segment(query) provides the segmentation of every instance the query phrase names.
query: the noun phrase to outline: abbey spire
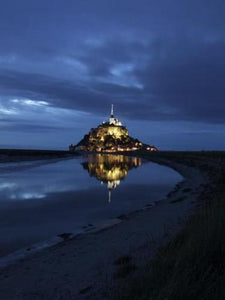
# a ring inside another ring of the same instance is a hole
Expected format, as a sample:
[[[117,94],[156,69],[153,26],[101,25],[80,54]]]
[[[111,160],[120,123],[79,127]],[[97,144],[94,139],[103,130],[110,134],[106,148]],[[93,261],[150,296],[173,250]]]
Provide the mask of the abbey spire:
[[[109,124],[111,125],[118,126],[122,126],[122,124],[119,120],[114,117],[114,106],[115,105],[111,104],[111,112],[109,120]]]
[[[114,108],[112,103],[111,106],[111,116],[110,114],[111,118],[114,118],[114,110],[113,112]]]

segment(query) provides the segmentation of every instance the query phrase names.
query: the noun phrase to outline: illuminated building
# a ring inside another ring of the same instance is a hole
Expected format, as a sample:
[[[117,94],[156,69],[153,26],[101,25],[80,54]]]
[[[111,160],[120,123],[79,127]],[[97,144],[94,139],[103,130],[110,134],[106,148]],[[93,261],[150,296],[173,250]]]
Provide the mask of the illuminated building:
[[[111,112],[109,120],[109,124],[112,125],[118,126],[122,126],[122,124],[118,119],[114,118],[114,114],[113,103],[111,106]]]
[[[69,145],[69,152],[78,151],[85,151],[104,152],[108,153],[114,152],[135,151],[139,150],[152,151],[158,150],[153,146],[148,145],[141,142],[137,139],[130,137],[127,129],[120,120],[114,117],[114,108],[112,103],[111,112],[108,121],[104,122],[95,128],[91,128],[90,132],[86,135],[84,137],[77,145]]]

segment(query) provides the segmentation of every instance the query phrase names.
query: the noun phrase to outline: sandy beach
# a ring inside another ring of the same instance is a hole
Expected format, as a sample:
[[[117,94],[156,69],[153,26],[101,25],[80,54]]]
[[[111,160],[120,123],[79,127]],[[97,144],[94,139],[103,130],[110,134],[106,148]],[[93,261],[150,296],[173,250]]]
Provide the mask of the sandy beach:
[[[63,241],[54,246],[36,253],[1,269],[0,299],[106,299],[112,295],[114,290],[125,284],[128,277],[137,276],[145,265],[146,259],[153,257],[159,246],[163,245],[176,234],[183,225],[186,219],[196,208],[197,200],[203,189],[203,185],[208,179],[206,173],[200,172],[198,168],[166,159],[157,157],[152,159],[156,162],[167,165],[180,173],[184,178],[165,199],[157,202],[153,205],[127,215],[120,216],[116,225],[112,226],[105,224],[105,228],[96,232],[80,235],[72,239]]]

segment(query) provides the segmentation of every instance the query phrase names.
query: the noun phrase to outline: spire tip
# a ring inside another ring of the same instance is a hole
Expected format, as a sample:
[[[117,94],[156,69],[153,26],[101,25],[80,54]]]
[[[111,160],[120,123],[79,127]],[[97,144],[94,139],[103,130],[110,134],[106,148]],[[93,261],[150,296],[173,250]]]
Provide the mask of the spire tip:
[[[114,108],[112,103],[111,105],[111,117],[115,116],[114,115]]]

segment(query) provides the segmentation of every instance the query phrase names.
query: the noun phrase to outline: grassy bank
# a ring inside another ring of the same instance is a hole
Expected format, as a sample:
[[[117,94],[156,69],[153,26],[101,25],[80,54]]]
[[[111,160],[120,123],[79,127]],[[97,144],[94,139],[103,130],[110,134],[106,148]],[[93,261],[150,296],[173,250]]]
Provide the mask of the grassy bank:
[[[224,152],[184,153],[164,153],[163,157],[197,167],[203,172],[207,173],[209,177],[209,183],[205,185],[199,198],[199,207],[194,215],[191,216],[182,232],[166,246],[159,250],[156,256],[152,262],[147,262],[146,267],[142,273],[144,275],[129,282],[127,287],[116,295],[114,299],[144,300],[151,299],[157,300],[168,299],[225,299],[225,289],[224,285],[225,273],[225,235],[224,231],[225,225],[225,173],[224,168],[225,160],[225,156]]]

